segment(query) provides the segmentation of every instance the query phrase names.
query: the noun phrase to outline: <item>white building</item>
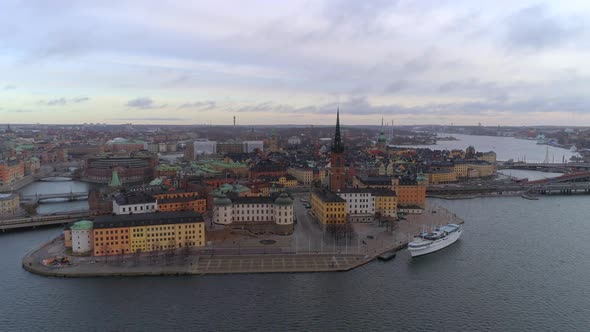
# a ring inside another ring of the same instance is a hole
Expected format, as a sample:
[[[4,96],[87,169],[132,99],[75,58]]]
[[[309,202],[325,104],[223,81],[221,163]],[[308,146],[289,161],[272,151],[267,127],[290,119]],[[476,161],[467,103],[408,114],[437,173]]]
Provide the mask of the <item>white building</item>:
[[[216,154],[217,146],[217,142],[215,141],[210,141],[206,139],[201,139],[203,140],[198,140],[194,142],[194,153],[195,157],[197,157],[201,155],[207,155]]]
[[[254,150],[258,149],[261,151],[263,151],[263,141],[244,141],[243,143],[244,151],[245,153],[249,153],[254,151]]]
[[[296,136],[291,136],[287,141],[289,145],[299,145],[301,144],[301,140],[300,138]]]
[[[159,143],[158,144],[158,152],[164,153],[167,152],[167,144],[162,142],[161,142]]]
[[[93,222],[84,220],[75,223],[71,226],[72,248],[73,253],[82,254],[91,252],[93,249]]]
[[[131,193],[121,194],[117,195],[113,201],[113,213],[118,215],[123,214],[134,214],[149,213],[154,212],[158,210],[157,200],[150,195],[148,195],[142,192],[129,192]]]
[[[217,224],[229,226],[231,225],[248,227],[258,227],[259,230],[261,226],[279,226],[275,229],[280,233],[289,234],[293,231],[294,218],[293,201],[287,194],[283,192],[275,199],[271,197],[237,197],[232,200],[225,196],[219,197],[214,200],[213,218],[213,222]]]
[[[374,218],[376,207],[376,199],[370,189],[344,189],[336,193],[337,195],[346,200],[346,214],[355,221],[360,222],[371,222]]]

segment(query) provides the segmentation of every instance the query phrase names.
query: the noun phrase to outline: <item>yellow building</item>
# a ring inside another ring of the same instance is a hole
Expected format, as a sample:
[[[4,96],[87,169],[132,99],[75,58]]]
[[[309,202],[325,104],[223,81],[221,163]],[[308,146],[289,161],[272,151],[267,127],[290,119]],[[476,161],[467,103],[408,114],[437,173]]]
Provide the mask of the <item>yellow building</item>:
[[[312,211],[322,224],[342,224],[346,222],[346,201],[337,195],[329,191],[321,190],[314,190],[311,195],[311,199]]]
[[[286,171],[300,182],[305,185],[308,185],[312,183],[314,179],[314,173],[312,168],[290,168]]]
[[[204,222],[201,214],[190,211],[181,211],[177,212],[160,212],[141,214],[99,216],[94,223],[94,256],[125,254],[139,252],[144,252],[175,249],[187,247],[197,247],[205,245],[205,231]]]
[[[11,217],[16,215],[19,211],[20,198],[18,194],[9,194],[11,193],[4,194],[0,193],[0,217]]]
[[[456,175],[456,178],[464,178],[468,177],[468,167],[467,163],[461,162],[456,162],[454,165],[454,171]]]
[[[496,153],[492,151],[487,152],[479,153],[477,155],[478,160],[485,161],[491,164],[495,164],[496,162]]]
[[[476,170],[478,171],[479,177],[487,177],[495,175],[496,171],[496,166],[492,164],[485,162],[480,162],[476,163],[472,163],[468,164],[468,168],[471,169]]]
[[[428,183],[433,184],[449,183],[456,182],[457,180],[457,176],[454,170],[449,170],[445,169],[443,170],[431,170],[428,174]]]
[[[457,178],[480,177],[487,177],[492,176],[496,174],[496,165],[485,161],[478,161],[474,160],[472,161],[460,162],[456,162],[454,166],[454,170]],[[476,171],[469,172],[469,170],[474,170]]]
[[[257,179],[273,184],[281,185],[284,189],[285,188],[293,187],[297,185],[297,180],[294,176],[290,175],[287,175],[283,176],[261,176]]]
[[[375,197],[375,213],[381,213],[381,216],[386,217],[397,217],[397,209],[398,198],[395,192],[390,190],[382,189],[375,189],[371,192]]]

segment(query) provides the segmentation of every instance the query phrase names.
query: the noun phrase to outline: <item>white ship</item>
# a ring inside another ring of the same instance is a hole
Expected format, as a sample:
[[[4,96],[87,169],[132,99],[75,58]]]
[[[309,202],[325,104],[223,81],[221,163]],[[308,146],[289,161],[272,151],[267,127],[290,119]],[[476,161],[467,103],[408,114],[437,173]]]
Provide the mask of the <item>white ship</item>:
[[[408,244],[408,249],[412,257],[420,256],[434,252],[444,248],[454,243],[460,236],[462,232],[462,226],[455,224],[448,224],[438,228],[434,232],[430,233],[424,232],[413,239],[413,241]]]

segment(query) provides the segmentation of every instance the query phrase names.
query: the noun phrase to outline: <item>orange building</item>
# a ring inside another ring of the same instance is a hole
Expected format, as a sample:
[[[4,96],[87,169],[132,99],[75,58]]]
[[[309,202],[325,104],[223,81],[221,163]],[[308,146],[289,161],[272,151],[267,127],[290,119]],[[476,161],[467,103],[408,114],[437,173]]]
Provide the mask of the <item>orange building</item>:
[[[393,189],[396,193],[398,198],[398,206],[417,206],[421,208],[425,208],[426,196],[426,185],[419,184],[415,181],[407,181],[396,179],[394,182]]]
[[[191,211],[203,213],[206,211],[206,206],[207,200],[199,196],[198,192],[181,192],[173,191],[160,194],[153,195],[153,197],[157,199],[158,209],[163,212],[172,211]]]
[[[22,161],[5,161],[0,163],[0,186],[10,185],[23,178],[24,176],[24,165]]]
[[[120,223],[105,223],[97,224],[95,221],[93,230],[94,246],[94,256],[114,255],[121,254],[131,254],[129,242],[129,227],[108,227],[112,225],[117,225]]]

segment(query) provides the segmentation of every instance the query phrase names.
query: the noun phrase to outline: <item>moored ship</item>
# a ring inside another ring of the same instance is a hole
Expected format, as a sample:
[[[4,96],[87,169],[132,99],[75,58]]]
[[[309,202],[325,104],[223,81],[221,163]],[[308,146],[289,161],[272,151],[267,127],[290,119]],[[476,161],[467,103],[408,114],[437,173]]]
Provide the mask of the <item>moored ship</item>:
[[[413,241],[408,244],[408,249],[412,257],[420,256],[434,252],[444,248],[454,243],[460,236],[462,232],[462,226],[455,224],[447,224],[447,225],[436,228],[434,232],[429,233],[427,232],[423,232],[413,239]]]

